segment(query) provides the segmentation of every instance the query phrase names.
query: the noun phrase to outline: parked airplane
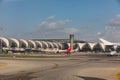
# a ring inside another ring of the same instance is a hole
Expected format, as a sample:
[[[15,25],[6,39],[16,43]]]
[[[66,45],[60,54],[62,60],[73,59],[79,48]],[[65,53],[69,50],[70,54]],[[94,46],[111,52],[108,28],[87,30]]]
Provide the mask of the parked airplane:
[[[71,46],[68,46],[68,48],[64,50],[58,50],[57,53],[70,53],[71,49]]]
[[[71,46],[68,46],[68,48],[64,50],[54,49],[41,49],[42,52],[46,52],[55,53],[69,53],[71,50]]]
[[[79,48],[79,46],[78,46],[74,49],[71,48],[73,47],[69,44],[67,49],[63,50],[58,50],[57,53],[73,53],[78,52]]]
[[[77,48],[72,50],[72,47],[70,46],[68,46],[68,48],[64,50],[54,49],[41,49],[42,52],[55,53],[56,53],[63,54],[61,53],[67,54],[76,52],[80,49],[79,48],[78,46]]]

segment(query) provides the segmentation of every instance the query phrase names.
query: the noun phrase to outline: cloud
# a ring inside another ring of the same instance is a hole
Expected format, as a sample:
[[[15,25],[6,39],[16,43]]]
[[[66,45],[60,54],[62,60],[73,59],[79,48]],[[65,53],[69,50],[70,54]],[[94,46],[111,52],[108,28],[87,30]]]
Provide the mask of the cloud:
[[[48,16],[47,20],[48,19],[54,19],[56,17],[54,16]]]
[[[79,32],[79,30],[75,28],[66,28],[65,27],[64,32],[70,34],[74,34]]]
[[[68,35],[68,34],[64,32],[65,28],[70,26],[67,25],[71,23],[71,20],[68,19],[60,20],[57,19],[57,21],[54,16],[49,16],[46,18],[47,19],[42,21],[37,25],[39,26],[35,27],[33,32],[31,33],[33,33],[31,37],[32,37],[36,38],[34,37],[39,38],[37,37],[42,38],[52,38],[50,39],[55,38],[64,38],[62,37],[67,38],[64,36]]]
[[[101,35],[102,33],[101,32],[97,32],[97,35]]]
[[[42,21],[39,26],[40,28],[49,29],[54,29],[65,25],[69,23],[71,21],[67,19],[65,20],[53,21],[49,21],[45,20],[47,21]]]
[[[110,27],[114,27],[119,26],[120,28],[120,14],[115,17],[116,18],[111,19],[107,25]]]
[[[120,41],[120,14],[117,15],[112,19],[105,25],[104,35],[102,35],[102,37],[109,40],[113,41],[117,42],[115,41]]]

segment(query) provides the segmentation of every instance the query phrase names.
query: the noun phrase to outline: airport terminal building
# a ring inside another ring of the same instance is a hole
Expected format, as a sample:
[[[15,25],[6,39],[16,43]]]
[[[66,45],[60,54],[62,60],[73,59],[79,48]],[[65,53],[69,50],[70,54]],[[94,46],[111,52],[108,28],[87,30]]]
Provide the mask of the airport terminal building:
[[[58,50],[65,50],[70,44],[70,43],[69,39],[31,39],[33,40],[18,39],[12,38],[0,37],[0,49],[1,51],[5,51],[9,52],[7,51],[18,52],[39,52],[43,51]],[[104,43],[98,42],[89,42],[77,40],[74,40],[73,46],[73,50],[78,49],[77,52],[94,52],[92,51],[97,52],[104,52],[109,51],[109,50],[111,46],[105,46]],[[120,50],[119,47],[118,50]]]

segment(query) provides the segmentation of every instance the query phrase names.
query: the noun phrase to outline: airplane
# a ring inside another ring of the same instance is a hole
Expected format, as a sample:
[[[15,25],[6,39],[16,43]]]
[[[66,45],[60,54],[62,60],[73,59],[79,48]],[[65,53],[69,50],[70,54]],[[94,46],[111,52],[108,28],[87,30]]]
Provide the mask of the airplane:
[[[120,43],[113,43],[101,38],[99,40],[106,46],[113,46],[113,49],[115,50],[111,51],[113,50],[109,51],[112,53],[109,54],[113,55],[118,52],[116,52],[117,50],[117,49],[120,45]]]
[[[59,50],[55,53],[70,53],[70,52],[72,48],[72,46],[68,46],[68,48],[64,50]]]
[[[41,53],[42,52],[54,53],[63,54],[68,54],[77,52],[79,49],[79,47],[77,47],[77,48],[72,50],[72,47],[69,43],[68,46],[65,50],[60,50],[62,49],[58,50],[60,49],[41,49]]]
[[[68,46],[68,48],[64,50],[54,49],[41,49],[41,52],[45,52],[54,53],[70,53],[71,49],[71,46]]]

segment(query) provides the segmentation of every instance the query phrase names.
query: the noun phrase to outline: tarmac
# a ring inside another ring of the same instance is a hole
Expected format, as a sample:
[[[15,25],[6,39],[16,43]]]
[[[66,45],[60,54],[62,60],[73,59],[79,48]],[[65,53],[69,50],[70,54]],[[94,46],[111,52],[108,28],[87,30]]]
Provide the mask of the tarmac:
[[[79,53],[76,55],[77,54],[73,55],[73,54],[67,57],[59,58],[41,58],[33,59],[9,58],[0,58],[0,80],[120,80],[120,63],[120,57],[118,56],[107,56],[107,54],[103,53],[98,53],[100,54],[94,53]]]

